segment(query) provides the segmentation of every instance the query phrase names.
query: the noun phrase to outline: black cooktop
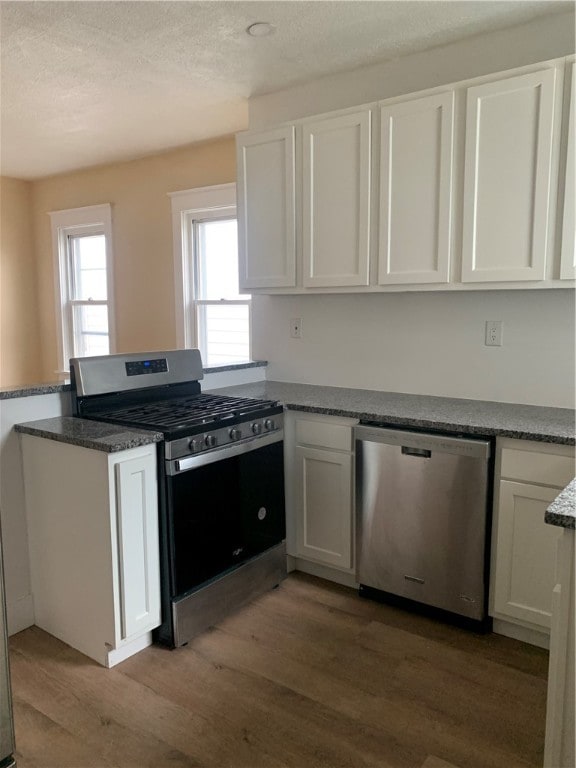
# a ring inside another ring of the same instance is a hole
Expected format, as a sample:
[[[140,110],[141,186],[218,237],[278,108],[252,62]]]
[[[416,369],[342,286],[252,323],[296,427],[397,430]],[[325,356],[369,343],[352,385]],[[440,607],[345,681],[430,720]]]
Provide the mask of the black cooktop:
[[[257,414],[261,416],[267,411],[274,412],[283,410],[276,401],[201,394],[151,402],[92,413],[91,418],[114,423],[152,429],[163,432],[168,436],[181,430],[190,434],[211,429],[216,429],[227,424],[232,425]]]

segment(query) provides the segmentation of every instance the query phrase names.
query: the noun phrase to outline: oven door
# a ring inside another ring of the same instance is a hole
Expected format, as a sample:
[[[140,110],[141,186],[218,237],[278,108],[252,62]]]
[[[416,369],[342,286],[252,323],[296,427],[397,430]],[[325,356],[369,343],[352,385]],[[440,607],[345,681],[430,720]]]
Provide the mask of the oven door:
[[[181,596],[281,542],[285,537],[284,481],[282,432],[276,432],[253,440],[184,459],[167,461],[167,495],[168,501],[171,597]]]

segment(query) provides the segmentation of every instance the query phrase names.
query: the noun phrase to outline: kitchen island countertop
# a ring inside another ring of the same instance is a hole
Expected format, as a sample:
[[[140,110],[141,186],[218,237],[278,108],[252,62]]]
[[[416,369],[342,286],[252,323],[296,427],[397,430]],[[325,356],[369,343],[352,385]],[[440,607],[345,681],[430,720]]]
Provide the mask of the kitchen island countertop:
[[[461,433],[515,438],[569,445],[575,445],[575,410],[565,408],[556,408],[488,401],[430,396],[271,381],[262,381],[215,390],[214,393],[277,400],[289,409],[322,414],[355,418],[361,421],[375,421],[384,425],[435,430],[451,433]]]
[[[545,522],[549,524],[570,529],[576,529],[576,477],[556,498],[547,509],[545,515]]]

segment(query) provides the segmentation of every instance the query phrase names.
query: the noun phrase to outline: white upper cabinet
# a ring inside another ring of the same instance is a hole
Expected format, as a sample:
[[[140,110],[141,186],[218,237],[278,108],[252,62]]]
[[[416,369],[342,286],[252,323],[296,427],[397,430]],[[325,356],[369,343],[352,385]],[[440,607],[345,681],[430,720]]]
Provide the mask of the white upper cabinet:
[[[576,279],[576,220],[575,216],[576,200],[575,188],[576,184],[576,150],[575,146],[576,120],[575,114],[576,108],[576,97],[575,64],[573,61],[569,67],[570,85],[570,97],[567,152],[564,197],[561,257],[561,268],[560,275],[561,279]]]
[[[294,287],[296,283],[295,218],[295,147],[294,126],[289,126],[263,132],[238,135],[237,140],[238,224],[240,287],[247,291],[253,288]]]
[[[327,114],[304,117],[282,127],[238,135],[238,196],[240,283],[245,291],[276,293],[434,291],[571,287],[576,279],[575,230],[575,135],[574,94],[570,106],[564,76],[571,80],[574,93],[574,57],[549,61]]]
[[[454,92],[449,92],[381,106],[380,158],[379,254],[378,259],[378,284],[446,283],[449,279],[450,257],[454,106]]]
[[[303,283],[305,287],[366,286],[369,282],[370,210],[370,130],[371,110],[365,109],[357,112],[303,123],[303,208],[302,219],[303,241]]]
[[[549,68],[531,73],[485,83],[468,89],[466,122],[463,217],[462,282],[536,281],[545,279],[549,226],[556,69]]]

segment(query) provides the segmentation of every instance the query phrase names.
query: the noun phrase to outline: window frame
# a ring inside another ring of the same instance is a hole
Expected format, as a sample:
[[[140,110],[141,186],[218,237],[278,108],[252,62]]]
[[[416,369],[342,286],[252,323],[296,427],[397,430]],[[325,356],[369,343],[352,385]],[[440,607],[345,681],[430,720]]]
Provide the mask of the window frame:
[[[58,355],[59,369],[54,372],[61,377],[69,377],[69,359],[74,356],[75,338],[73,317],[74,307],[80,305],[106,305],[108,313],[109,354],[116,352],[116,329],[113,272],[112,223],[111,204],[101,204],[92,206],[49,212],[52,231],[53,259]],[[71,253],[69,246],[69,237],[90,235],[101,234],[105,235],[107,300],[80,300],[73,297],[73,271]]]
[[[197,250],[194,223],[202,221],[237,218],[236,195],[236,183],[230,183],[169,193],[172,207],[173,241],[175,288],[175,307],[176,335],[178,348],[204,348],[200,338],[200,325],[198,321],[199,307],[211,305],[248,305],[248,362],[252,358],[252,299],[228,300],[199,299],[199,276],[196,262]]]

